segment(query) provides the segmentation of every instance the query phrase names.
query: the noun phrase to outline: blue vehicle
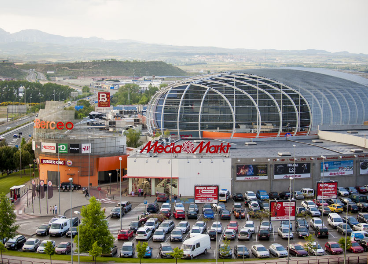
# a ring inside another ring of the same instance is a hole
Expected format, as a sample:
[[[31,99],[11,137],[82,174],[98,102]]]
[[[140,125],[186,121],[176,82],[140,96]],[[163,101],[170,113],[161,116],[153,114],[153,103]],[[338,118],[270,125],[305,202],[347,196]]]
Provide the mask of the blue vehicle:
[[[206,219],[214,219],[214,213],[212,209],[206,209],[205,211],[204,209],[203,217]]]
[[[145,258],[152,258],[152,247],[147,246],[146,251],[144,257]]]
[[[260,200],[269,200],[269,196],[267,192],[264,190],[258,190],[256,194],[256,197]]]

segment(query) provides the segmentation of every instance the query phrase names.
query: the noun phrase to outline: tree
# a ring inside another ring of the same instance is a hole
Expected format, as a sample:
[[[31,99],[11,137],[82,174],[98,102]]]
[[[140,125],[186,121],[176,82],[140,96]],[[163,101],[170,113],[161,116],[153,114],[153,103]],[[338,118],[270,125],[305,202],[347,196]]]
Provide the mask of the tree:
[[[226,239],[224,239],[223,242],[223,247],[222,245],[219,249],[219,252],[220,256],[227,256],[229,255],[231,250],[230,245],[230,240]]]
[[[351,240],[350,236],[347,236],[345,241],[345,237],[341,237],[338,241],[338,243],[343,250],[344,252],[344,260],[346,255],[346,251],[347,250],[352,246]],[[345,247],[346,249],[345,251]]]
[[[147,245],[148,247],[148,243],[146,242],[138,242],[138,244],[136,246],[137,256],[140,260],[140,264],[141,263],[141,259],[145,256]]]
[[[101,208],[101,203],[97,201],[95,197],[90,197],[90,202],[87,206],[83,206],[81,211],[81,215],[83,218],[82,222],[79,227],[79,245],[78,242],[77,235],[74,239],[74,241],[81,252],[88,252],[92,250],[93,242],[97,241],[97,243],[102,249],[102,253],[109,253],[113,246],[114,238],[110,232],[106,221],[105,220],[105,215]]]
[[[52,263],[52,259],[51,258],[53,254],[54,256],[55,252],[55,248],[51,241],[48,241],[46,244],[45,248],[44,252],[45,250],[45,254],[49,255],[50,259],[50,263]]]
[[[184,253],[183,249],[180,249],[179,247],[175,247],[177,248],[174,248],[172,253],[169,254],[174,258],[175,258],[176,262],[176,264],[177,264],[177,260],[182,258]]]
[[[164,132],[164,137],[166,138],[170,137],[170,132],[167,128]]]
[[[10,199],[6,197],[4,193],[1,193],[0,196],[0,238],[2,242],[5,238],[6,239],[14,237],[19,226],[19,225],[14,224],[16,223],[16,215],[14,212],[14,205],[11,204]]]
[[[316,242],[313,234],[308,235],[310,236],[304,237],[304,238],[307,243],[304,246],[305,250],[310,253],[313,251],[311,250],[317,251],[317,242]],[[317,258],[317,254],[316,252],[316,256]]]
[[[130,147],[136,148],[140,146],[139,142],[141,131],[130,128],[130,129],[124,132],[125,137],[126,135],[127,141],[127,146]]]
[[[82,88],[82,92],[85,93],[89,93],[90,92],[90,88],[87,86],[83,86]]]
[[[0,247],[1,259],[2,264],[3,262],[3,256],[2,255],[3,251],[7,251],[6,247],[5,246],[1,241],[0,243]]]
[[[92,246],[92,248],[89,252],[89,255],[93,257],[93,259],[95,262],[95,264],[96,264],[97,257],[101,255],[102,253],[102,248],[98,245],[97,241],[95,241]]]

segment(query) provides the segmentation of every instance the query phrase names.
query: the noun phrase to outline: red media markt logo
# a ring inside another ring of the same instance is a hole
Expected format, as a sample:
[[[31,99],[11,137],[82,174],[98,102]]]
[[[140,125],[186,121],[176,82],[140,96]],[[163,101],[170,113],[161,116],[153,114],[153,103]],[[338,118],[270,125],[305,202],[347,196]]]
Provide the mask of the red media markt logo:
[[[194,149],[194,147],[195,147],[193,143],[189,141],[187,141],[183,143],[182,146],[182,151],[186,153],[193,153]]]

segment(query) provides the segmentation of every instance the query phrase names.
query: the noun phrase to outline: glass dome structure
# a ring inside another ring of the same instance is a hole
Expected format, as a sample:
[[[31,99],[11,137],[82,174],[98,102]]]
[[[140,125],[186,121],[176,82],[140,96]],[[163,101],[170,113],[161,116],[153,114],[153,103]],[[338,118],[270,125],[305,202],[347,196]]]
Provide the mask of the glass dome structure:
[[[304,76],[306,72],[291,70],[286,71],[266,70],[260,69],[250,73],[223,73],[184,80],[171,85],[160,90],[152,97],[147,108],[147,127],[150,134],[167,130],[181,137],[189,136],[198,137],[226,137],[230,138],[239,137],[281,137],[289,133],[294,136],[308,134],[312,129],[316,129],[318,125],[363,124],[368,108],[364,109],[363,100],[367,98],[368,87],[349,81],[350,85],[346,84],[344,90],[336,84],[341,83],[341,79],[331,76],[332,82],[325,75],[314,73],[307,78],[298,80],[297,84],[293,83],[299,74]],[[358,89],[351,84],[359,85]]]

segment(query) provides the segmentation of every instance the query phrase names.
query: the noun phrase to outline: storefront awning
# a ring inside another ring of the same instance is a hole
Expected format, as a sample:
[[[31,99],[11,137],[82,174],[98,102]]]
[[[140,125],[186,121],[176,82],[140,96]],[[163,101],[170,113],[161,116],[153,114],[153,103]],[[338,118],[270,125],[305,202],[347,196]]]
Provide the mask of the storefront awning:
[[[171,176],[173,177],[169,176],[138,176],[124,175],[123,178],[153,178],[157,179],[155,178],[162,179],[178,179],[178,177],[176,176]]]

